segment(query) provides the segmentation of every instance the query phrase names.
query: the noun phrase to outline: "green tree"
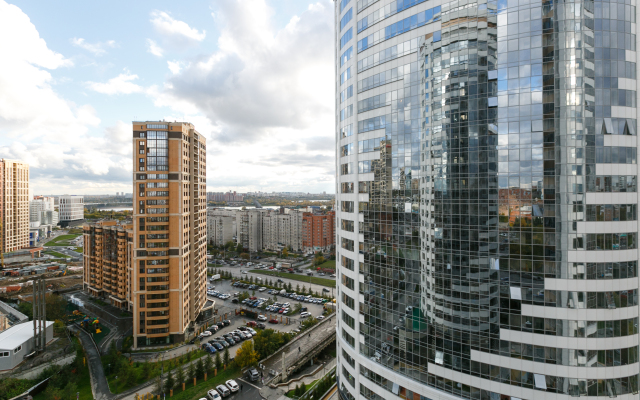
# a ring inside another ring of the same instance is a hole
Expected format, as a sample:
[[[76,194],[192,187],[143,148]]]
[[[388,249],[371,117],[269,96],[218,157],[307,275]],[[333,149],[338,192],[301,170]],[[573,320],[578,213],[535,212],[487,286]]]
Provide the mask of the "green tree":
[[[292,286],[291,282],[288,283],[288,287],[287,291],[290,292],[292,291]]]
[[[306,294],[306,288],[304,284],[301,290],[302,295],[303,294]]]
[[[258,353],[254,350],[253,341],[245,341],[237,351],[235,357],[235,361],[240,368],[243,368],[254,365],[258,362]]]
[[[296,286],[296,292],[300,292],[300,286],[298,283]]]
[[[229,365],[230,361],[230,356],[228,348],[225,348],[225,350],[223,356],[223,361],[224,365]]]
[[[244,253],[244,252],[240,254],[240,258],[244,259],[245,260],[249,260],[250,256],[248,253]]]
[[[169,371],[167,377],[167,378],[164,384],[165,392],[168,392],[174,388],[176,384],[173,376],[173,372],[171,371]]]
[[[188,367],[187,374],[187,378],[188,376],[189,380],[192,380],[197,377],[197,373],[194,363],[190,363]]]
[[[186,380],[184,372],[182,366],[180,366],[177,368],[176,379],[176,384],[179,386],[181,386]]]
[[[32,304],[24,301],[18,305],[18,311],[19,311],[24,314],[30,319],[28,320],[33,320],[33,309]]]
[[[199,378],[203,378],[204,376],[205,371],[204,366],[202,359],[203,358],[199,358],[196,363],[196,376]]]
[[[236,252],[238,253],[242,253],[243,249],[243,247],[241,243],[238,243],[237,247],[236,245]]]
[[[232,249],[235,246],[234,242],[230,240],[231,241],[225,242],[227,243],[223,246],[228,250]]]
[[[204,367],[205,372],[206,372],[210,371],[213,367],[213,362],[210,356],[206,355],[208,356],[205,356]],[[218,354],[217,351],[216,354]]]
[[[216,354],[215,361],[215,365],[216,369],[221,370],[222,370],[223,365],[221,355],[220,357],[220,352],[217,352]]]
[[[65,316],[65,311],[67,304],[67,300],[57,294],[53,294],[46,297],[45,301],[46,311],[46,316],[48,320],[62,320]]]

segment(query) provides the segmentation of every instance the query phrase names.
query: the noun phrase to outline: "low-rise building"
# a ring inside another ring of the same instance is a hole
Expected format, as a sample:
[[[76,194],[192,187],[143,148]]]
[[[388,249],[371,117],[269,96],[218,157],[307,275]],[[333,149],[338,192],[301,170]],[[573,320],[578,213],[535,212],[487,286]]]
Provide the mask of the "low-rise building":
[[[13,326],[6,330],[0,333],[0,371],[12,370],[24,361],[25,357],[31,354],[34,350],[34,328],[32,323],[27,322]],[[54,322],[50,321],[45,321],[45,341],[47,344],[53,340],[53,326]]]

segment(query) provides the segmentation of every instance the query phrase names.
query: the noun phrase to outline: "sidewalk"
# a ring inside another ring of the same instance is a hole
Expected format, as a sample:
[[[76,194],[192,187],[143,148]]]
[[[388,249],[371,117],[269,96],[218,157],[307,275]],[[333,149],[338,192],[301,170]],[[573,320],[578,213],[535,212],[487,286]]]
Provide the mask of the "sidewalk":
[[[287,386],[283,386],[272,388],[268,386],[264,386],[260,391],[260,395],[267,400],[291,400],[284,395],[290,390],[294,389],[296,385],[302,383],[309,384],[321,378],[333,368],[336,364],[337,360],[335,358],[324,366],[318,369],[315,374],[303,378],[289,383]]]

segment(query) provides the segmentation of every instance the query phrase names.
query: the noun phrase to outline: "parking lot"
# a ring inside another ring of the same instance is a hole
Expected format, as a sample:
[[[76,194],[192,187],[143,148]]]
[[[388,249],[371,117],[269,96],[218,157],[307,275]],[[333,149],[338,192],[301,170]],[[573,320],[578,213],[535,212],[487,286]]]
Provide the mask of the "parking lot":
[[[280,278],[286,284],[292,283],[291,284],[294,289],[296,286],[310,288],[315,292],[322,293],[333,296],[335,293],[335,288],[332,292],[332,288],[313,283],[291,279],[287,279],[286,276],[278,277],[248,272],[253,269],[258,269],[253,266],[231,266],[227,264],[221,267],[217,266],[213,267],[223,271],[231,272],[236,277],[242,277],[243,280],[248,280],[251,276],[255,280],[259,277],[261,280],[268,279],[275,281]],[[329,279],[334,279],[328,275],[320,276],[314,272],[314,277],[319,277]],[[307,270],[302,267],[303,274],[294,274],[299,277],[304,276]],[[328,292],[323,292],[323,289],[328,289]]]

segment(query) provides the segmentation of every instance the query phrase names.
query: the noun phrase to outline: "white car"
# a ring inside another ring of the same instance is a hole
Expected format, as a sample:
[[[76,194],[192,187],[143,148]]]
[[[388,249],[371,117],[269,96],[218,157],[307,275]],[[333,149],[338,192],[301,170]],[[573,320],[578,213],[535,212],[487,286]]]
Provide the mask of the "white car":
[[[201,333],[201,336],[206,337],[213,335],[210,332],[206,331],[205,331]]]
[[[267,320],[266,316],[262,315],[260,315],[256,318],[260,321],[265,321]]]
[[[248,274],[248,272],[244,270],[240,272],[243,274]]]
[[[258,289],[260,293],[261,292],[264,292],[266,289],[266,287],[262,287]]]
[[[311,314],[308,312],[302,312],[300,315],[301,318],[306,318],[310,316]]]
[[[239,387],[237,383],[233,380],[229,380],[225,382],[225,384],[229,389],[232,393],[239,391]]]
[[[324,320],[322,319],[326,318],[322,315],[318,316],[316,319],[320,320]]]
[[[231,393],[231,392],[226,386],[222,385],[219,385],[215,388],[222,397],[226,397],[230,395]]]
[[[248,330],[254,337],[257,333],[254,329],[250,328],[247,328],[247,332]]]
[[[207,399],[210,400],[221,400],[220,394],[214,389],[212,389],[207,392]]]

